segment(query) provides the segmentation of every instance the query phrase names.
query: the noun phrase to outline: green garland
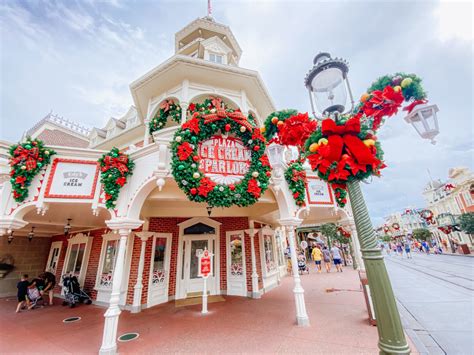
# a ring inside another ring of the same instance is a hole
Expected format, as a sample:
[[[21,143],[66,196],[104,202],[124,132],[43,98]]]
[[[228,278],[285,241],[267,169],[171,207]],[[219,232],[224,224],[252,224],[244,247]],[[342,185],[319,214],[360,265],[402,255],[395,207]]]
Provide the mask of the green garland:
[[[9,149],[10,161],[11,168],[10,175],[10,180],[15,201],[19,203],[24,201],[28,196],[28,188],[36,175],[45,167],[50,163],[52,155],[57,154],[54,150],[46,148],[41,140],[28,137],[26,142],[12,145]]]
[[[215,114],[217,108],[229,115],[239,110],[225,109],[226,105],[217,99],[212,105],[211,101],[216,98],[207,99],[201,104],[190,104],[192,118],[182,125],[180,129],[175,133],[174,140],[171,146],[172,156],[172,173],[178,185],[185,193],[190,201],[199,202],[205,202],[212,207],[230,207],[234,205],[242,207],[251,205],[257,202],[259,198],[268,188],[270,174],[270,165],[266,155],[264,138],[258,128],[248,129],[236,120],[229,117],[221,117],[212,122],[205,123],[204,115]],[[251,162],[247,174],[235,185],[223,185],[215,183],[205,176],[199,169],[198,144],[220,133],[233,135],[242,140],[243,144],[251,151]]]
[[[307,182],[305,170],[301,162],[297,161],[290,164],[285,172],[285,178],[288,184],[290,190],[295,201],[296,205],[301,207],[305,206],[305,198],[306,186]]]
[[[114,147],[107,153],[102,156],[99,160],[101,171],[101,175],[100,182],[102,183],[105,194],[106,206],[109,209],[113,209],[119,196],[121,188],[126,184],[128,176],[132,175],[134,166],[134,162],[130,160],[128,155],[120,152],[118,148]]]
[[[181,120],[181,108],[179,104],[174,102],[174,100],[170,99],[164,101],[160,106],[160,108],[153,118],[151,120],[149,124],[149,131],[152,136],[153,132],[161,130],[166,124],[169,117],[170,118],[179,124]]]
[[[422,79],[414,74],[408,74],[400,72],[392,75],[386,75],[379,78],[371,84],[367,91],[368,94],[376,90],[382,91],[386,86],[400,86],[404,97],[406,102],[413,100],[421,100],[426,99],[427,95],[423,88],[421,84]]]
[[[289,118],[298,114],[298,111],[294,109],[287,109],[285,110],[277,111],[270,114],[266,119],[262,128],[262,132],[264,136],[268,143],[277,135],[278,129],[278,125],[280,124]]]

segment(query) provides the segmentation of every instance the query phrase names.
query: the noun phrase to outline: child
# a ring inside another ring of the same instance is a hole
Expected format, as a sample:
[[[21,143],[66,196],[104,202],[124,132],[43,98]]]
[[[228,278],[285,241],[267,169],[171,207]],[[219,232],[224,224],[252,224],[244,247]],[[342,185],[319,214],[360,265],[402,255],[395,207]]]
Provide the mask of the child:
[[[27,274],[23,274],[20,280],[17,284],[18,293],[17,294],[18,300],[18,304],[16,309],[16,313],[20,312],[21,309],[24,305],[25,302],[28,307],[30,306],[28,297],[27,296],[27,291],[30,284],[28,280],[28,276]]]

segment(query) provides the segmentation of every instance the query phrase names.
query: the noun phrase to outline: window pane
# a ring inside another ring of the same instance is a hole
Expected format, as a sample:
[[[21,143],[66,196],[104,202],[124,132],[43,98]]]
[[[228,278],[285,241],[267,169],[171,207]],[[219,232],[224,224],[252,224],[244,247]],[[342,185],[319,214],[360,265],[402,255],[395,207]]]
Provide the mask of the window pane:
[[[81,270],[85,249],[86,244],[84,243],[82,243],[78,245],[78,251],[77,258],[74,270],[75,274],[79,275]]]
[[[67,273],[73,272],[75,267],[75,262],[76,260],[79,247],[79,245],[77,244],[73,244],[71,247],[71,249],[67,265],[66,272]]]
[[[242,239],[240,234],[230,235],[230,249],[231,263],[230,267],[231,271],[231,275],[236,276],[243,275],[243,256],[242,243]]]
[[[153,285],[159,285],[164,284],[166,277],[165,263],[166,247],[167,238],[157,238],[155,244],[154,256],[152,281]]]
[[[276,268],[274,255],[273,248],[273,239],[271,235],[264,235],[264,245],[265,259],[267,272],[275,269]]]
[[[102,272],[104,274],[112,273],[114,268],[116,254],[118,241],[116,240],[109,240],[111,241],[107,241],[105,253],[104,262]]]
[[[193,279],[197,278],[198,272],[198,261],[197,252],[200,251],[200,252],[204,251],[204,249],[209,247],[208,245],[208,241],[206,240],[192,240],[191,243],[190,267],[190,278]]]
[[[220,55],[216,55],[216,62],[222,64],[223,62],[223,57]]]
[[[216,60],[216,56],[214,54],[210,54],[209,56],[209,60],[213,62],[217,61]]]

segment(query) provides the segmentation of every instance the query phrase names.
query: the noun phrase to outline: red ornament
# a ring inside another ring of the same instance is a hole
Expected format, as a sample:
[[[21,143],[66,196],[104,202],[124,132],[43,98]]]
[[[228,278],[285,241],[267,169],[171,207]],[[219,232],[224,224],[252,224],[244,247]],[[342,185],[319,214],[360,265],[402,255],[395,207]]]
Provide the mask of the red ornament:
[[[298,198],[300,194],[298,193],[300,192],[297,192],[293,193],[293,198],[296,199]]]
[[[197,190],[196,188],[192,188],[191,187],[190,192],[192,195],[196,195],[198,191]]]
[[[226,124],[225,127],[224,126],[226,132],[229,132],[231,129],[231,125],[230,124]]]
[[[190,105],[189,103],[188,110],[192,112],[193,111],[195,110],[196,106],[194,103],[191,103]]]
[[[193,160],[194,162],[198,162],[199,160],[199,156],[195,155],[194,157],[193,155]]]
[[[254,145],[253,150],[256,151],[260,150],[260,146],[255,146]]]
[[[235,189],[235,185],[231,184],[230,186],[229,184],[229,189],[232,191],[236,190]]]
[[[269,171],[267,171],[266,174],[267,177],[270,177],[271,176],[271,172]]]

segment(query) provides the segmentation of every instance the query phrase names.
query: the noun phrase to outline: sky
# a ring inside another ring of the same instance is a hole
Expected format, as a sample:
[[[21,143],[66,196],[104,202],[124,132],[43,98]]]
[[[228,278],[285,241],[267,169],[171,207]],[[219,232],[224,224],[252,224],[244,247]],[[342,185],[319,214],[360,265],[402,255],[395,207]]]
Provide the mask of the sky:
[[[312,66],[312,59],[319,51],[327,51],[350,62],[349,79],[355,96],[359,97],[377,77],[399,71],[415,73],[421,77],[431,103],[437,103],[440,131],[436,146],[422,139],[403,119],[402,114],[389,118],[377,134],[384,150],[387,167],[381,176],[362,186],[374,224],[380,224],[389,213],[412,207],[424,207],[422,192],[429,180],[428,171],[434,179],[447,179],[449,168],[463,166],[473,169],[473,6],[471,2],[405,1],[237,1],[213,0],[212,4],[214,20],[230,26],[243,51],[240,66],[259,71],[278,109],[295,108],[303,112],[311,110],[303,79]],[[0,139],[17,142],[26,130],[51,111],[59,115],[90,127],[102,127],[111,116],[120,117],[132,103],[129,87],[130,83],[174,54],[174,34],[195,19],[206,15],[208,1],[110,0],[76,0],[50,1],[0,0]]]

